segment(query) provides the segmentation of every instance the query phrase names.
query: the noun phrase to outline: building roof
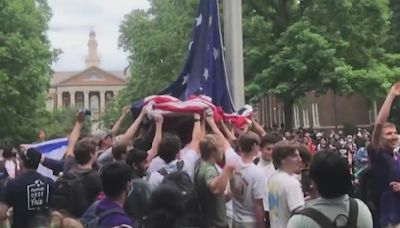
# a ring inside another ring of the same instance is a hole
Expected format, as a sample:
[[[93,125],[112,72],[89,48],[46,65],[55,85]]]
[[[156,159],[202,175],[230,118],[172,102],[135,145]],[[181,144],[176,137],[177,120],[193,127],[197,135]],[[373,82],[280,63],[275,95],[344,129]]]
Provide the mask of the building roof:
[[[106,85],[110,85],[110,80],[116,84],[126,84],[126,77],[123,71],[106,71],[97,67],[91,67],[82,71],[69,71],[55,72],[51,79],[50,83],[50,87],[54,87],[71,85],[77,85],[79,86],[81,82],[83,86],[89,84],[100,85],[104,84]],[[102,75],[107,77],[107,84],[101,80],[79,80],[79,78],[94,72],[99,73]]]

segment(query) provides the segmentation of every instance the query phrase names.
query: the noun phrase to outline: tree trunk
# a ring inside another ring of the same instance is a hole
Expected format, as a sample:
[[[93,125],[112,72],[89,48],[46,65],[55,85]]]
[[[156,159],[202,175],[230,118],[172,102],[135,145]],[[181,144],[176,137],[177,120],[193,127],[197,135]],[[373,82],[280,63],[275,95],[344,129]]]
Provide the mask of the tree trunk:
[[[285,129],[286,131],[294,129],[293,128],[293,107],[294,101],[291,99],[286,99],[283,101],[283,105],[285,120]]]

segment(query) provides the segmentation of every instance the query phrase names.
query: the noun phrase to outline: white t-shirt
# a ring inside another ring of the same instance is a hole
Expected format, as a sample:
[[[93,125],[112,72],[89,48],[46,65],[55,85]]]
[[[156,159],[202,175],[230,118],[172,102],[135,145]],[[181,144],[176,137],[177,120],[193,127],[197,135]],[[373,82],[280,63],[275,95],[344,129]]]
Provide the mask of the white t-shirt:
[[[337,216],[340,215],[344,215],[347,217],[349,214],[349,198],[347,194],[343,196],[335,199],[330,199],[318,198],[310,202],[307,206],[318,210],[333,222],[336,218],[336,224],[339,226],[343,226],[348,223],[344,216]],[[373,222],[371,213],[367,206],[360,200],[356,199],[358,206],[357,228],[373,228]],[[314,220],[306,216],[300,215],[295,215],[290,218],[287,228],[321,228]]]
[[[180,157],[184,162],[184,164],[183,171],[187,172],[193,181],[195,165],[197,161],[200,157],[198,153],[195,151],[187,147],[184,147],[180,152]]]
[[[156,172],[161,169],[167,166],[167,165],[163,159],[162,159],[158,156],[156,157],[151,161],[147,170],[147,171],[149,174],[150,175],[155,172]]]
[[[103,166],[109,163],[112,163],[114,159],[113,155],[112,154],[112,148],[109,148],[103,152],[97,159],[97,161],[99,164],[99,165]]]
[[[236,169],[234,174],[230,180],[230,188],[232,193],[233,199],[233,220],[237,222],[256,222],[255,213],[255,207],[254,200],[263,199],[266,190],[266,181],[265,176],[261,170],[253,163],[244,164],[240,158],[239,165]]]
[[[167,166],[162,167],[156,171],[150,174],[149,183],[152,190],[153,190],[160,185],[164,178],[164,176],[157,171],[163,168],[166,169],[167,173],[172,173],[177,171],[177,164],[178,160],[174,160],[167,164],[165,165]]]
[[[304,198],[300,183],[292,174],[292,176],[285,172],[279,170],[270,177],[268,184],[269,193],[268,196],[269,211],[271,226],[271,228],[286,228],[291,215],[294,210],[305,205]]]
[[[265,176],[266,180],[265,184],[266,188],[265,187],[265,192],[263,200],[264,210],[267,211],[269,210],[268,199],[268,181],[275,171],[275,168],[272,161],[266,161],[261,158],[257,165],[262,171]]]
[[[5,160],[5,167],[7,171],[10,178],[15,178],[16,176],[16,170],[19,169],[19,163],[16,159],[15,161],[13,160]]]

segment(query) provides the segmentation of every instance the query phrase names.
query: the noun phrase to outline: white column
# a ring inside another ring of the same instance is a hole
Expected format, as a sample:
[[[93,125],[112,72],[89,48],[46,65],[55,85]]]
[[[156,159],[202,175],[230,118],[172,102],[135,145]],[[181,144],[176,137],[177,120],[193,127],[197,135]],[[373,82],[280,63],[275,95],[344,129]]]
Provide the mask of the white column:
[[[75,95],[76,91],[71,91],[69,92],[70,96],[70,102],[71,100],[70,104],[70,107],[73,108],[75,107]]]
[[[100,112],[104,112],[105,108],[105,91],[100,91]]]
[[[89,91],[83,91],[84,95],[84,107],[85,109],[89,109]]]
[[[62,108],[62,92],[57,92],[57,108],[60,109]]]
[[[233,101],[237,109],[241,108],[245,104],[244,91],[243,47],[242,17],[242,0],[224,0],[223,8],[224,18],[224,27],[225,49],[225,55],[227,76],[228,76],[230,90],[233,98]]]

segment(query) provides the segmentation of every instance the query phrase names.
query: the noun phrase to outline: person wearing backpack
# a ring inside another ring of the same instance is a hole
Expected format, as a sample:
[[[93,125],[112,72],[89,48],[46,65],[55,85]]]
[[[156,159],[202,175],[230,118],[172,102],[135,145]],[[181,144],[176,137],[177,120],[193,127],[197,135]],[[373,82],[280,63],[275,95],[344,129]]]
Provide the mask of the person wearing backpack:
[[[11,206],[13,209],[12,223],[11,228],[28,228],[37,216],[48,216],[50,211],[50,205],[53,198],[53,192],[54,182],[49,178],[38,173],[37,170],[41,157],[41,153],[37,150],[33,148],[30,148],[21,156],[23,171],[22,175],[10,181],[5,188],[4,198],[0,206],[0,222],[3,222],[7,217],[7,211]]]
[[[131,168],[132,174],[132,178],[130,186],[124,208],[129,217],[133,219],[135,223],[135,227],[139,228],[143,227],[143,221],[146,216],[148,216],[149,211],[151,191],[149,183],[145,179],[147,173],[146,171],[149,165],[147,159],[148,153],[144,150],[133,148],[128,153],[127,157],[126,162]]]
[[[81,219],[81,221],[85,228],[105,228],[121,226],[126,227],[134,227],[132,220],[126,214],[123,209],[128,191],[131,178],[131,169],[127,164],[121,163],[112,163],[104,166],[100,175],[104,191],[106,196],[103,200],[94,202],[85,212]]]
[[[178,163],[179,160],[177,158],[181,148],[181,142],[178,136],[170,133],[165,133],[162,138],[158,150],[158,156],[165,162],[166,166],[151,174],[149,179],[149,183],[152,189],[155,189],[163,180],[166,175],[174,172],[178,171],[178,169],[182,170],[184,164],[181,162]],[[181,165],[181,167],[178,166]]]
[[[239,137],[240,155],[240,159],[233,175],[230,181],[230,187],[233,198],[233,228],[265,228],[263,200],[266,190],[266,178],[261,169],[258,168],[253,162],[254,158],[258,153],[260,149],[260,140],[258,135],[252,132],[246,132]]]
[[[184,206],[182,202],[182,196],[181,192],[179,188],[175,186],[167,184],[161,184],[152,192],[150,202],[150,209],[151,213],[149,215],[145,220],[145,228],[193,228],[193,226],[181,226],[179,223],[179,218],[183,215],[184,211]]]
[[[77,143],[74,149],[74,156],[78,166],[65,173],[57,180],[55,184],[54,203],[53,208],[57,210],[63,210],[76,217],[80,217],[88,206],[95,201],[102,189],[101,181],[98,172],[92,168],[96,158],[96,143],[89,137],[81,140]]]
[[[320,197],[312,201],[305,207],[294,212],[288,223],[287,228],[332,228],[336,227],[351,228],[373,228],[372,215],[368,208],[361,200],[350,198],[347,193],[351,190],[352,184],[352,178],[347,161],[343,160],[338,153],[328,150],[318,152],[312,159],[310,167],[310,176],[317,192]]]

